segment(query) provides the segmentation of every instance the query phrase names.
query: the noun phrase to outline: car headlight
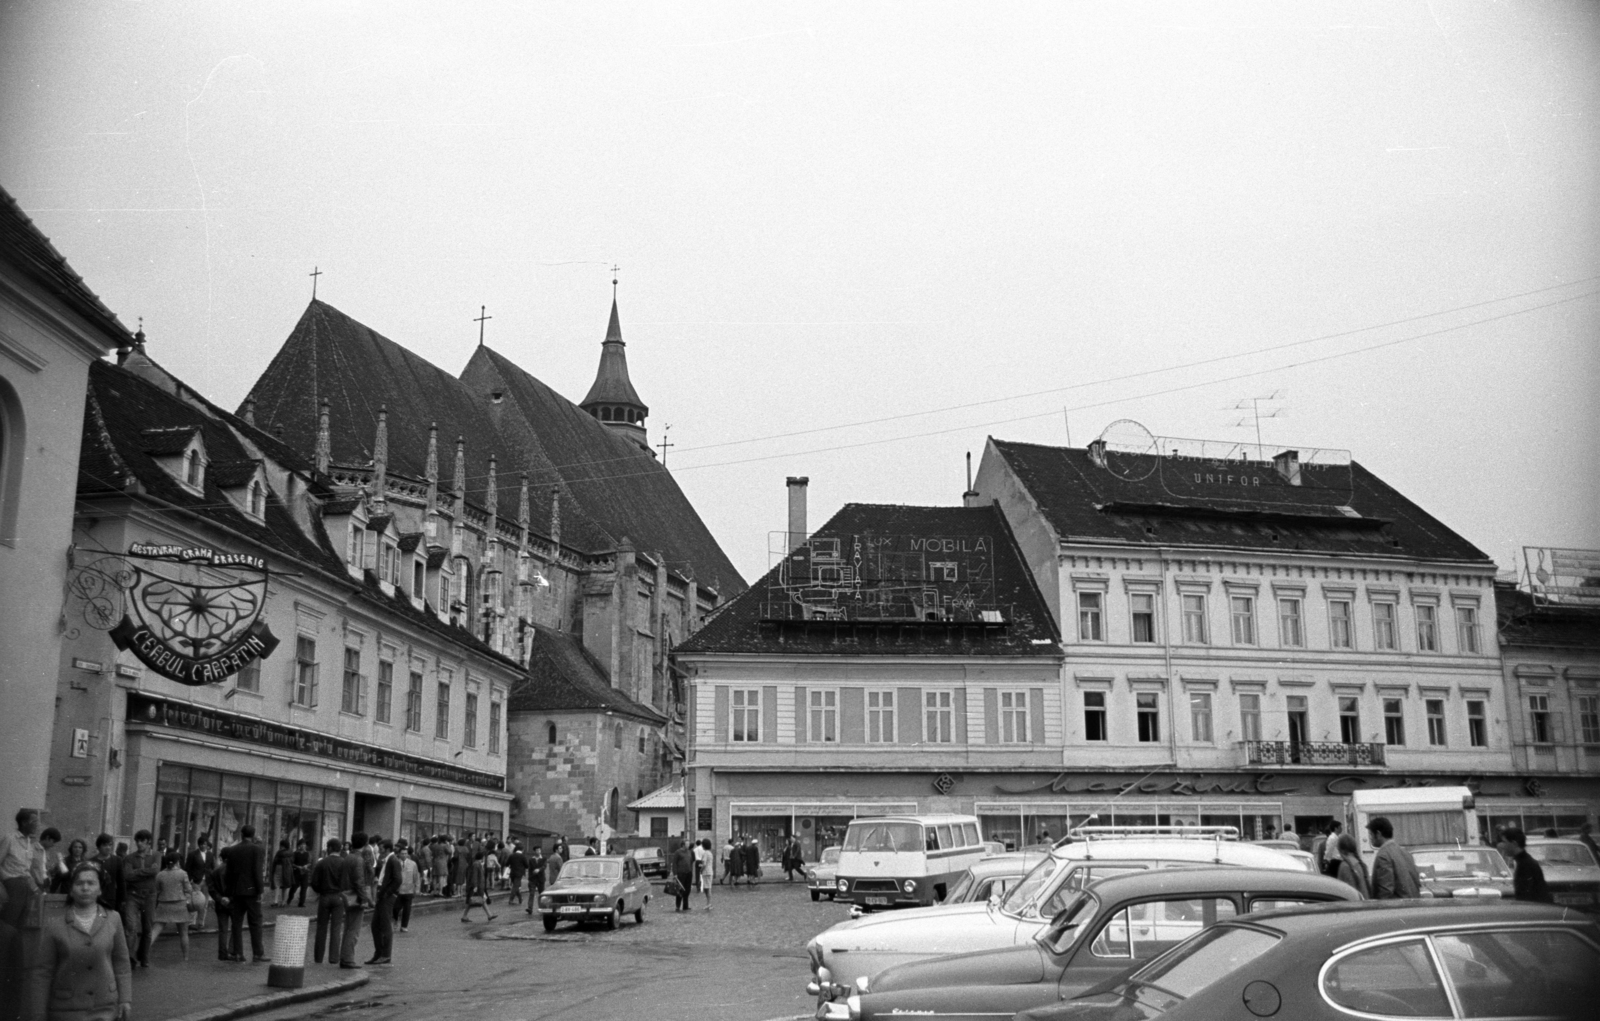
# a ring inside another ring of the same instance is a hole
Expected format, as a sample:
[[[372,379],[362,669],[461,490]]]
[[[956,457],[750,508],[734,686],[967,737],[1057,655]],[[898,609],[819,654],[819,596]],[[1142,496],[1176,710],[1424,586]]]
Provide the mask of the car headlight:
[[[864,994],[869,992],[869,976],[863,975],[856,978],[855,985],[858,992]]]
[[[539,901],[540,907],[550,907],[552,904],[552,899],[548,896],[541,896]]]
[[[861,1017],[861,1001],[859,993],[852,993],[847,999],[846,1003],[848,1011],[848,1015],[851,1021],[858,1021]]]
[[[902,883],[902,888],[906,894],[915,894],[917,887],[916,880],[908,879]]]
[[[808,870],[806,874],[808,879],[808,880],[815,881],[817,877],[816,871],[812,870]]]
[[[593,902],[597,904],[604,903],[607,899],[606,894],[595,894],[592,898]]]
[[[848,879],[841,878],[837,880],[836,886],[839,892],[848,892]]]

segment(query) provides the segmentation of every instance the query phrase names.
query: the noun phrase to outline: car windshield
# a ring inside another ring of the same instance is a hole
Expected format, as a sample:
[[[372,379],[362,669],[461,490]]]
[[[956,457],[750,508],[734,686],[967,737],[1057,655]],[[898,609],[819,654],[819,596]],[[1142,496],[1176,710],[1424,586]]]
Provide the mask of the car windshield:
[[[871,820],[849,824],[843,846],[845,850],[874,852],[924,851],[922,827],[916,823]]]
[[[1281,937],[1254,929],[1234,926],[1216,926],[1202,931],[1171,953],[1159,958],[1131,977],[1130,984],[1136,987],[1146,987],[1180,1000],[1188,998],[1261,956],[1273,947]]]
[[[565,865],[560,872],[558,883],[565,883],[598,879],[613,880],[621,877],[621,863],[614,860],[595,861],[580,858]]]
[[[1531,856],[1544,865],[1594,868],[1598,865],[1593,855],[1585,845],[1577,841],[1557,843],[1528,843],[1526,850]]]
[[[840,858],[841,848],[837,846],[824,848],[821,858],[821,863],[827,865],[836,865]]]
[[[1045,948],[1057,954],[1064,953],[1082,932],[1086,922],[1094,917],[1099,908],[1099,901],[1089,893],[1079,892],[1075,897],[1052,921],[1050,927],[1037,938]]]
[[[1045,858],[1016,885],[1007,894],[1001,904],[1003,910],[1009,913],[1018,915],[1022,914],[1025,906],[1043,891],[1060,864],[1052,855]]]
[[[1502,858],[1495,852],[1489,849],[1463,848],[1456,849],[1418,850],[1413,852],[1413,857],[1423,878],[1449,879],[1482,877],[1495,878],[1506,878],[1509,874]]]

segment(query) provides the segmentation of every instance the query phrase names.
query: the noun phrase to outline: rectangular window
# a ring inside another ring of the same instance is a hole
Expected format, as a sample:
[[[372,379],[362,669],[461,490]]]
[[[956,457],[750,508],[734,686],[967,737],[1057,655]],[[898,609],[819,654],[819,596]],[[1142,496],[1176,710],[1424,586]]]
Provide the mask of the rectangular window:
[[[1000,699],[1000,738],[1003,743],[1027,743],[1029,739],[1029,718],[1026,691],[1001,691],[999,695]]]
[[[476,748],[477,743],[477,721],[478,695],[474,692],[467,692],[465,699],[464,722],[464,746]]]
[[[1552,742],[1551,714],[1549,708],[1549,695],[1530,695],[1528,699],[1529,707],[1529,738],[1532,742],[1544,744]]]
[[[1417,627],[1417,638],[1418,650],[1429,652],[1438,650],[1437,615],[1437,607],[1431,604],[1417,604],[1415,608]]]
[[[1468,728],[1469,744],[1474,747],[1487,747],[1487,727],[1486,702],[1482,700],[1468,700],[1466,704]]]
[[[867,691],[867,742],[872,743],[893,743],[895,739],[894,691],[890,690]]]
[[[1156,642],[1155,627],[1155,598],[1154,594],[1136,593],[1131,596],[1132,641],[1136,643],[1147,644]]]
[[[435,735],[436,739],[448,739],[449,735],[450,694],[450,684],[441,681],[437,686],[436,699],[436,718]]]
[[[423,675],[419,672],[414,671],[409,674],[409,683],[407,695],[405,730],[413,732],[420,732],[422,728]]]
[[[1340,724],[1341,741],[1346,744],[1356,744],[1361,743],[1361,733],[1359,709],[1359,699],[1354,696],[1339,696],[1338,701]]]
[[[1201,594],[1182,595],[1182,605],[1184,642],[1190,644],[1207,644],[1207,638],[1205,596]]]
[[[1135,693],[1136,705],[1138,741],[1146,743],[1160,742],[1159,701],[1159,694],[1152,692]]]
[[[1107,725],[1106,693],[1099,691],[1087,691],[1083,693],[1085,741],[1104,741],[1108,740]]]
[[[1081,641],[1103,641],[1102,627],[1103,595],[1098,592],[1080,592],[1078,595],[1079,637]]]
[[[1386,743],[1390,745],[1405,746],[1405,739],[1403,705],[1403,700],[1398,698],[1384,698],[1383,705]]]
[[[838,728],[838,693],[834,690],[824,690],[812,689],[807,692],[809,714],[807,735],[809,740],[815,742],[833,743],[839,741]]]
[[[1212,710],[1212,698],[1210,693],[1198,692],[1190,692],[1190,700],[1192,731],[1192,740],[1197,743],[1211,743],[1213,739]]]
[[[364,553],[365,537],[363,527],[353,521],[350,525],[349,564],[359,570],[364,566]]]
[[[1459,652],[1475,654],[1480,652],[1477,608],[1472,606],[1457,606],[1455,609]]]
[[[297,636],[295,678],[293,700],[295,704],[305,707],[315,707],[318,703],[318,675],[315,639],[305,636]]]
[[[1239,695],[1242,740],[1257,741],[1261,740],[1261,711],[1260,707],[1261,695],[1253,693],[1244,693]]]
[[[731,720],[730,733],[734,742],[758,742],[760,738],[760,689],[732,689],[730,703]]]
[[[377,700],[375,708],[375,719],[381,723],[391,723],[391,706],[393,694],[393,681],[394,665],[392,661],[380,659],[379,666],[377,692]]]
[[[1429,742],[1430,746],[1442,747],[1447,745],[1443,699],[1426,699],[1425,704]]]
[[[489,734],[488,750],[491,755],[498,754],[500,750],[501,716],[502,712],[501,703],[497,700],[491,700],[489,722],[490,729]],[[641,730],[641,746],[643,743],[643,734]]]
[[[1298,598],[1281,598],[1278,600],[1280,623],[1280,639],[1283,647],[1301,647],[1304,643],[1302,620],[1302,601]]]
[[[411,588],[411,595],[418,599],[423,599],[425,594],[425,564],[420,560],[414,560]]]
[[[1580,738],[1584,744],[1600,744],[1600,696],[1586,695],[1576,698]]]
[[[954,717],[952,691],[927,691],[925,695],[925,740],[931,743],[952,743],[954,739]]]
[[[261,662],[258,658],[240,669],[235,676],[235,687],[239,690],[260,693],[260,680]]]
[[[363,715],[365,711],[365,691],[366,679],[360,672],[360,650],[348,647],[344,648],[344,662],[341,711],[352,714]]]
[[[1349,600],[1336,599],[1329,602],[1330,627],[1330,644],[1333,649],[1352,649],[1352,639],[1351,604]]]
[[[1255,598],[1247,596],[1232,596],[1230,602],[1233,642],[1237,645],[1256,645],[1256,632],[1254,608]]]
[[[1380,650],[1393,651],[1397,649],[1396,604],[1388,602],[1376,602],[1371,605],[1374,618],[1374,643],[1376,648]]]

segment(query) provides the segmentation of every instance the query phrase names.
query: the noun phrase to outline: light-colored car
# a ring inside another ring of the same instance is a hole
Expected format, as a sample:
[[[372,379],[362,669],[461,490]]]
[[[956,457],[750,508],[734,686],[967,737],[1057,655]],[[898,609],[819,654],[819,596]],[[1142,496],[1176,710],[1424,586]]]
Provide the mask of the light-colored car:
[[[1048,855],[1048,849],[1004,853],[986,857],[969,869],[951,890],[943,904],[986,902],[994,896],[1002,896]]]
[[[1304,872],[1300,862],[1282,851],[1229,840],[1210,839],[1198,832],[1188,836],[1099,837],[1058,846],[997,903],[980,902],[909,909],[842,922],[813,938],[807,946],[813,977],[825,1000],[848,994],[860,976],[871,977],[891,966],[936,956],[1020,945],[1035,938],[1080,889],[1105,876],[1152,869],[1226,865]]]
[[[1314,874],[1318,873],[1315,858],[1311,853],[1301,849],[1299,842],[1291,839],[1275,838],[1252,841],[1258,846],[1269,847],[1280,850],[1301,862],[1302,866],[1306,871]]]
[[[1526,845],[1527,853],[1539,862],[1554,903],[1593,912],[1600,911],[1600,864],[1586,844],[1576,838],[1530,837]]]
[[[643,923],[645,906],[652,897],[652,885],[631,854],[578,857],[563,866],[555,883],[547,887],[539,897],[538,905],[545,931],[552,931],[560,921],[600,921],[610,930],[617,928],[622,915],[632,913],[636,923]]]
[[[1512,874],[1500,853],[1490,847],[1450,844],[1412,846],[1407,849],[1418,867],[1422,897],[1427,898],[1457,897],[1462,898],[1509,899],[1513,897]]]
[[[841,846],[833,846],[824,849],[820,861],[806,869],[806,880],[812,901],[819,901],[824,894],[832,901],[835,897],[835,885],[837,869],[841,851]]]

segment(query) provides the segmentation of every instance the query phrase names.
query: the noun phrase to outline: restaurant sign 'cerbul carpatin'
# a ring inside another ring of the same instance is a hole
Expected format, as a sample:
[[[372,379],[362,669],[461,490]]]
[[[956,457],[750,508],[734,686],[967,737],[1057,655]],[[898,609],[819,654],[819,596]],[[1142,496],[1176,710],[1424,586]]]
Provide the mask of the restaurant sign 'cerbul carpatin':
[[[131,558],[182,565],[192,570],[193,578],[171,577],[143,565],[133,565],[125,594],[125,614],[110,634],[117,647],[128,650],[155,672],[189,686],[219,683],[251,663],[269,656],[279,642],[260,616],[266,600],[267,566],[261,557],[216,551],[208,548],[134,543],[127,552]],[[202,566],[227,580],[217,583],[202,582],[197,569]]]

